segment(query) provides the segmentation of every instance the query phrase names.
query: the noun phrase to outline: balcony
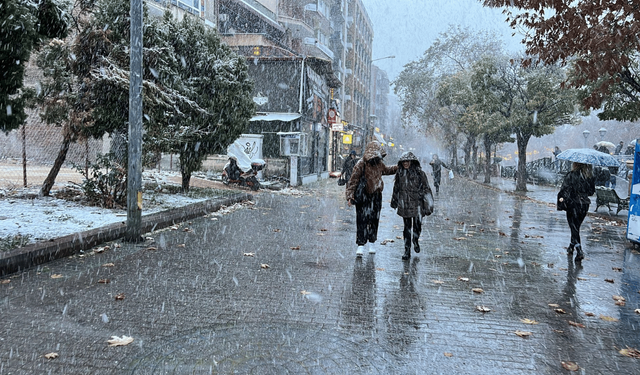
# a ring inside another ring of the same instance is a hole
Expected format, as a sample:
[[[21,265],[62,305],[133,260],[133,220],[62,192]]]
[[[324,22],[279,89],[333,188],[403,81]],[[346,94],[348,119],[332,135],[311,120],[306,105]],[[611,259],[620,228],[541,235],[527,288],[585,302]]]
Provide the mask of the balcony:
[[[303,43],[308,47],[310,47],[311,54],[317,57],[324,57],[333,60],[334,56],[333,52],[326,46],[318,41],[317,39],[308,37],[303,39]],[[322,56],[317,54],[318,51],[326,56]]]

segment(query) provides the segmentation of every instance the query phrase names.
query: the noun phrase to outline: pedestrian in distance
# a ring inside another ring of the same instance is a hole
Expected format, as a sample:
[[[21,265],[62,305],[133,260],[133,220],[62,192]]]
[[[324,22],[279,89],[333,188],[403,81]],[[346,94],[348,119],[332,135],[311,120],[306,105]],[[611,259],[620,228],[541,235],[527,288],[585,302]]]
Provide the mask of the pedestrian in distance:
[[[584,251],[581,245],[580,235],[579,231],[582,223],[588,211],[591,202],[589,196],[595,194],[595,183],[591,165],[573,162],[572,169],[565,178],[558,194],[557,205],[557,209],[566,211],[566,217],[571,233],[571,238],[567,253],[570,257],[576,250],[575,262],[581,262],[584,258]]]
[[[404,244],[404,251],[403,260],[409,260],[411,256],[411,244],[416,253],[420,252],[419,238],[421,233],[422,217],[429,215],[433,212],[433,197],[426,174],[422,169],[418,159],[412,152],[405,152],[401,157],[398,163],[398,169],[395,176],[393,191],[391,202],[391,207],[397,210],[397,214],[403,218],[404,226],[403,232]]]
[[[391,175],[396,173],[398,166],[386,166],[382,159],[387,155],[382,145],[378,142],[373,141],[368,143],[361,159],[356,163],[346,188],[346,198],[349,206],[356,205],[356,242],[357,246],[356,257],[362,257],[364,250],[364,245],[369,242],[369,253],[374,255],[375,251],[374,243],[376,243],[382,202],[382,193],[384,186],[382,175]]]
[[[344,161],[342,169],[340,178],[338,182],[339,185],[346,185],[350,178],[352,174],[353,168],[358,160],[356,152],[353,150],[349,152],[349,157]]]
[[[434,154],[432,158],[432,160],[429,164],[431,165],[433,170],[434,186],[436,190],[436,193],[439,193],[439,189],[441,180],[441,173],[442,167],[449,169],[447,165],[439,159],[438,155]]]
[[[616,147],[614,153],[614,155],[620,155],[624,146],[624,142],[622,141],[620,141],[618,145]]]

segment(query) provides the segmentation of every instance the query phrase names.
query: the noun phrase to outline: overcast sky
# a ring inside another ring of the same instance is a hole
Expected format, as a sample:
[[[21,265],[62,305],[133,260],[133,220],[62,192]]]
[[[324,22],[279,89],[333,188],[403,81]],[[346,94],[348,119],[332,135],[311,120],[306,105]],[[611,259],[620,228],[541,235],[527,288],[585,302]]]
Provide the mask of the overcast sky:
[[[374,30],[374,37],[372,58],[375,59],[395,54],[396,59],[382,59],[373,63],[387,72],[391,80],[395,79],[402,70],[404,65],[421,57],[423,53],[440,34],[448,29],[449,25],[458,25],[467,26],[477,30],[492,30],[503,36],[506,48],[511,51],[524,50],[519,43],[523,36],[519,35],[511,37],[513,31],[505,21],[505,17],[499,9],[484,8],[478,0],[362,0],[373,24]]]

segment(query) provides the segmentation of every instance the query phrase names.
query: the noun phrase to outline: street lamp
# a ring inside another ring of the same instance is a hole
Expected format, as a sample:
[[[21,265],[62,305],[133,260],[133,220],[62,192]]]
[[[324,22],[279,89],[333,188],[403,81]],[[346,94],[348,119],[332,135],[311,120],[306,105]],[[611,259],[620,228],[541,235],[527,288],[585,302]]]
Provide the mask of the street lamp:
[[[584,147],[587,148],[587,138],[589,137],[590,133],[588,130],[584,130],[583,132],[584,140]]]
[[[395,55],[391,55],[389,56],[378,58],[371,60],[371,62],[380,60],[385,59],[392,59],[396,57]]]
[[[603,127],[599,129],[599,133],[602,141],[603,139],[604,141],[604,137],[607,132],[607,129]]]

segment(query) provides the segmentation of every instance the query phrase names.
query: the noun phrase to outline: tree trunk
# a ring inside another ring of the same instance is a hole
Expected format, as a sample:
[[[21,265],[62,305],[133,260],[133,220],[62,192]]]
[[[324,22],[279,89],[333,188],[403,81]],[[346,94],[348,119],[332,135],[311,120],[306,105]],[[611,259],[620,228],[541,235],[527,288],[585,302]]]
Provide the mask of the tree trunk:
[[[474,142],[472,145],[472,161],[471,166],[472,164],[472,176],[473,180],[476,180],[478,175],[478,157],[477,153],[478,147],[474,137]]]
[[[518,159],[517,174],[516,187],[516,191],[526,192],[527,188],[526,183],[527,183],[526,160],[526,153],[528,142],[530,136],[525,136],[517,133]]]
[[[182,183],[182,191],[183,193],[187,193],[189,190],[190,184],[191,172],[187,172],[183,170],[181,171]]]
[[[485,155],[486,155],[485,160],[485,168],[484,183],[489,184],[491,181],[492,168],[491,159],[491,151],[492,143],[485,139],[484,141]]]
[[[49,196],[52,188],[55,182],[55,180],[64,162],[65,162],[71,141],[71,135],[70,131],[63,131],[64,137],[60,149],[52,167],[49,173],[43,183],[40,193],[41,196]]]

